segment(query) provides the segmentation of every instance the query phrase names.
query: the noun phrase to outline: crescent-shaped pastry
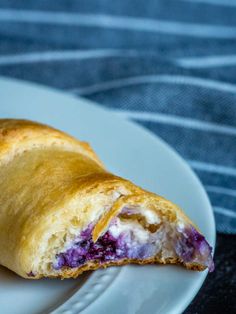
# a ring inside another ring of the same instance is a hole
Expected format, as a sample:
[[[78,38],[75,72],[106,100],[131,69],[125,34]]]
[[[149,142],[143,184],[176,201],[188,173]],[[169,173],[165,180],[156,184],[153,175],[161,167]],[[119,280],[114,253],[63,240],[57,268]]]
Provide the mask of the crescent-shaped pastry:
[[[194,225],[178,207],[166,199],[144,190],[130,182],[107,171],[89,145],[53,128],[37,123],[25,120],[2,119],[0,123],[0,264],[6,267],[25,278],[34,279],[45,277],[57,277],[64,278],[77,277],[82,272],[112,265],[123,265],[129,263],[148,264],[146,263],[180,264],[191,270],[203,270],[208,267],[210,271],[213,270],[211,248],[203,236]]]

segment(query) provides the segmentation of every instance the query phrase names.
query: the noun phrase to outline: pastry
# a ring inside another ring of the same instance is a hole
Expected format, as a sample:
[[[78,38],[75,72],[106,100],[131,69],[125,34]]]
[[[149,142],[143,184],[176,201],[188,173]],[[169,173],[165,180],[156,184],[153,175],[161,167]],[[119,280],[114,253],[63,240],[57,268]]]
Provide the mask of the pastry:
[[[46,277],[74,278],[85,271],[113,265],[122,265],[130,263],[147,264],[151,263],[170,264],[180,264],[191,270],[213,270],[212,249],[198,229],[177,206],[164,198],[144,190],[130,182],[107,171],[90,146],[60,131],[38,123],[25,120],[1,119],[0,124],[0,264],[8,268],[24,278],[35,279]]]

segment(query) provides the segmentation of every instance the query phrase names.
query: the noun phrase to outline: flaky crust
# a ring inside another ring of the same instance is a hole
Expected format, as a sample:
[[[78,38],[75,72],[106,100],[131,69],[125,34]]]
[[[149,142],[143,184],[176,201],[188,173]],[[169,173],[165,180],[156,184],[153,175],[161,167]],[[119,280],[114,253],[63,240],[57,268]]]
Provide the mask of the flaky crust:
[[[25,278],[38,279],[45,275],[41,274],[32,277],[28,275],[40,264],[40,257],[51,247],[55,237],[63,237],[69,228],[82,229],[92,222],[97,221],[93,234],[94,242],[106,228],[113,217],[126,205],[144,205],[155,211],[162,212],[171,221],[175,221],[178,217],[190,224],[192,223],[177,206],[163,198],[140,188],[128,181],[112,174],[107,171],[89,145],[53,128],[31,121],[24,120],[2,119],[0,125],[0,263]],[[142,261],[125,259],[114,263],[100,264],[96,262],[91,262],[80,268],[72,269],[64,269],[58,274],[46,275],[50,277],[59,277],[63,278],[76,277],[84,271],[112,265],[123,265],[129,263],[180,263],[180,260],[161,260],[157,258]],[[201,270],[201,266],[189,263],[186,267]]]
[[[181,260],[177,258],[161,259],[157,257],[152,257],[154,258],[142,259],[144,260],[132,259],[127,258],[120,260],[116,261],[112,261],[103,263],[99,263],[98,261],[92,261],[85,264],[85,265],[78,268],[70,268],[72,269],[64,268],[59,274],[55,275],[49,275],[48,278],[59,278],[61,279],[76,278],[83,273],[89,271],[96,270],[102,268],[106,268],[112,266],[122,266],[130,264],[144,265],[148,264],[169,265],[173,264],[176,265],[183,266],[188,269],[196,271],[202,271],[206,269],[206,267],[202,265],[195,263],[190,263],[186,264],[181,261]],[[40,279],[44,277],[41,275],[37,275],[33,277],[25,277],[28,279]]]

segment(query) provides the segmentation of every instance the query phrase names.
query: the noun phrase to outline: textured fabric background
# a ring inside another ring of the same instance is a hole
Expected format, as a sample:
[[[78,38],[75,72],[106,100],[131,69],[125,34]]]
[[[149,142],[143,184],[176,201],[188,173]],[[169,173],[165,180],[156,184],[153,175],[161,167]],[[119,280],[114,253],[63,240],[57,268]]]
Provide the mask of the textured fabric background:
[[[214,309],[214,313],[218,311],[217,298],[208,300],[208,296],[213,294],[212,289],[218,289],[213,293],[222,297],[226,286],[223,281],[227,279],[229,294],[235,293],[235,266],[236,260],[235,237],[228,234],[236,234],[236,0],[176,0],[88,1],[84,0],[44,1],[20,1],[0,0],[0,75],[32,81],[57,88],[95,101],[127,118],[134,120],[162,138],[178,151],[198,175],[206,189],[214,209],[218,232],[229,236],[218,235],[216,258],[217,272],[208,280],[201,297],[187,310],[193,313]],[[231,304],[226,302],[224,309]]]

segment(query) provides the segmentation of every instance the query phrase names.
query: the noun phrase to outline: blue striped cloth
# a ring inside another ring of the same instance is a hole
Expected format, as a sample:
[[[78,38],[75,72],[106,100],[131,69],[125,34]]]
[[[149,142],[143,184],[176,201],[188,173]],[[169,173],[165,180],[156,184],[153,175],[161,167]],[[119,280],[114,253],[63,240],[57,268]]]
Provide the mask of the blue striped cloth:
[[[28,80],[58,88],[95,101],[127,118],[134,120],[162,138],[177,150],[197,174],[208,192],[215,214],[218,232],[227,233],[236,233],[236,2],[232,0],[184,0],[94,1],[78,0],[50,1],[46,0],[36,1],[0,0],[0,75]]]

